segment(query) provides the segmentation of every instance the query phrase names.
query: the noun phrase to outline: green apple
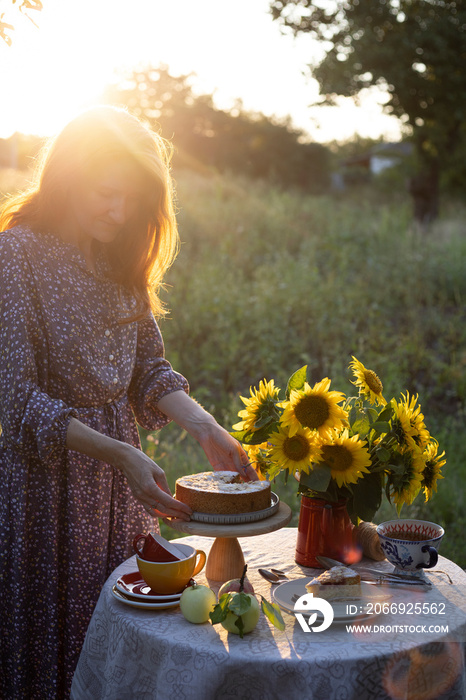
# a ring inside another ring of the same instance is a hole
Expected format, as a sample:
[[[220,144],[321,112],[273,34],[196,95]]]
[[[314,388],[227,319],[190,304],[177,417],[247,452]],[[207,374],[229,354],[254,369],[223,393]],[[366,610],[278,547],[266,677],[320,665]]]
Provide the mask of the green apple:
[[[188,621],[195,624],[208,622],[210,613],[214,608],[217,602],[215,593],[209,587],[194,583],[183,591],[180,600],[180,604],[181,612]]]
[[[242,635],[251,632],[256,626],[259,620],[260,614],[260,607],[256,598],[251,594],[247,593],[241,594],[250,599],[250,605],[240,616],[242,619],[243,626],[241,631],[236,624],[239,616],[229,610],[225,619],[221,621],[222,626],[229,632]]]

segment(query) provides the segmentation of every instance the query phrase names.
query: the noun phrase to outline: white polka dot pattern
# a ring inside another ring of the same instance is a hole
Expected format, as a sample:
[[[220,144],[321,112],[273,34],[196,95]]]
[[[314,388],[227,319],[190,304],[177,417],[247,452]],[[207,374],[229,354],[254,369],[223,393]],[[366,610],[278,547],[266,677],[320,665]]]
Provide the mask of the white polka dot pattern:
[[[135,418],[145,429],[160,429],[169,419],[153,407],[161,397],[175,390],[188,390],[187,381],[166,362],[161,334],[152,316],[141,322],[119,323],[131,308],[133,296],[109,279],[105,257],[99,257],[94,275],[78,249],[53,236],[36,234],[26,228],[18,227],[0,235],[0,423],[0,463],[2,478],[0,493],[0,632],[3,669],[0,679],[0,697],[25,698],[66,698],[90,616],[104,582],[112,570],[131,554],[130,543],[135,534],[155,525],[133,498],[122,474],[111,466],[66,449],[66,431],[72,415],[105,435],[140,446]]]

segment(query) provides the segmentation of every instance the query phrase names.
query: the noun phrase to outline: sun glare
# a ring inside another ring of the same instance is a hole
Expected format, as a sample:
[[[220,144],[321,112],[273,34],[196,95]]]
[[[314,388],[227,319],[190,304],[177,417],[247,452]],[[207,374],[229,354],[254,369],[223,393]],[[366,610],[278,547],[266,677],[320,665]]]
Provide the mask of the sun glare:
[[[0,117],[0,137],[7,137],[16,131],[44,135],[54,133],[79,110],[100,101],[103,90],[119,74],[134,67],[168,65],[173,75],[194,73],[193,86],[198,93],[213,94],[218,108],[229,109],[241,98],[245,109],[282,117],[291,115],[295,126],[305,130],[317,141],[347,138],[357,129],[363,133],[365,124],[371,135],[388,129],[394,123],[380,118],[380,108],[374,103],[365,110],[356,110],[350,105],[331,111],[321,108],[308,109],[318,95],[317,83],[302,76],[305,66],[320,48],[310,44],[307,37],[296,39],[282,35],[269,14],[269,0],[237,0],[233,5],[212,0],[134,0],[130,3],[124,0],[47,0],[41,13],[29,11],[37,26],[16,12],[11,47],[0,41],[0,83],[2,98]]]
[[[40,17],[36,17],[38,28],[24,19],[18,20],[11,47],[1,46],[0,60],[8,67],[1,73],[2,92],[8,96],[10,128],[19,131],[30,131],[32,125],[35,133],[44,134],[54,132],[80,109],[98,100],[105,84],[111,80],[115,71],[114,56],[109,60],[103,27],[108,25],[96,9],[91,9],[89,2],[74,3],[64,2],[59,4],[53,1],[44,4]],[[93,7],[99,7],[97,2]]]

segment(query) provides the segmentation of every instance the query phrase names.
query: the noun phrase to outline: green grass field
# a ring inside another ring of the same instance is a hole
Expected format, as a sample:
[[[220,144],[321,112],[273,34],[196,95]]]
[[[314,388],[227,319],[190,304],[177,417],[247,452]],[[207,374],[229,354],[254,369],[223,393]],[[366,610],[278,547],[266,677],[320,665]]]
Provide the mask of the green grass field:
[[[466,549],[463,536],[465,520],[463,502],[466,480],[466,448],[464,442],[466,377],[465,310],[466,282],[466,231],[464,206],[448,203],[441,219],[427,232],[420,231],[411,222],[410,202],[403,196],[393,196],[387,201],[363,191],[342,198],[310,197],[245,180],[180,173],[178,177],[179,218],[182,250],[168,277],[167,301],[171,316],[161,322],[168,358],[190,381],[192,394],[229,429],[242,405],[238,394],[248,395],[249,388],[265,376],[284,388],[288,376],[301,365],[308,364],[314,381],[330,376],[333,389],[350,392],[347,367],[352,354],[378,373],[384,384],[386,397],[399,396],[401,392],[418,393],[428,427],[446,452],[448,461],[438,491],[426,505],[422,496],[401,514],[434,520],[445,526],[447,534],[442,545],[443,553],[466,567]],[[209,468],[204,456],[189,437],[172,425],[155,437],[150,449],[166,471],[172,487],[177,475]],[[291,525],[296,525],[299,509],[295,484],[275,483],[274,488],[295,512]],[[375,520],[379,522],[397,515],[394,507],[385,502]]]
[[[312,197],[240,178],[180,172],[177,176],[181,253],[168,275],[164,295],[171,314],[161,322],[168,360],[189,379],[192,394],[229,430],[242,404],[238,398],[265,377],[284,387],[290,373],[307,363],[314,382],[327,376],[332,379],[332,389],[350,392],[347,367],[352,354],[377,373],[383,381],[385,397],[398,396],[403,392],[418,393],[428,428],[446,452],[447,462],[435,496],[425,505],[421,496],[401,514],[435,521],[447,528],[441,552],[466,568],[464,497],[466,480],[465,412],[466,376],[466,274],[466,210],[463,204],[447,201],[440,219],[425,233],[411,223],[410,203],[401,193],[384,196],[368,190],[355,190],[343,196]],[[174,424],[157,433],[149,435],[141,431],[144,449],[165,469],[172,489],[177,476],[210,468],[198,445]],[[273,488],[293,509],[292,525],[296,525],[299,506],[295,484],[276,483]],[[375,519],[377,523],[396,515],[394,507],[384,504]],[[0,192],[8,190],[8,183],[0,178]],[[165,536],[176,536],[163,525]]]

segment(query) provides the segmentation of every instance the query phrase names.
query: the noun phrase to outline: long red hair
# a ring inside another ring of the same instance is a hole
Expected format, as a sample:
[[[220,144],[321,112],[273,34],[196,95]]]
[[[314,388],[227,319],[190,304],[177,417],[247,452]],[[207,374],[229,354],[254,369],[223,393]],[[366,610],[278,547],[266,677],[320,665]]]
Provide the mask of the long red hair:
[[[115,241],[106,247],[111,265],[113,278],[132,292],[137,299],[137,308],[130,320],[144,317],[151,309],[157,317],[165,313],[159,294],[164,275],[177,254],[179,241],[174,208],[173,183],[169,166],[171,154],[170,144],[157,134],[151,131],[136,118],[123,109],[107,106],[102,106],[86,110],[70,122],[46,148],[39,159],[33,185],[27,190],[7,200],[0,214],[0,232],[18,225],[26,225],[38,232],[56,232],[67,206],[70,191],[78,187],[95,169],[116,157],[129,159],[140,167],[147,185],[144,190],[144,202],[136,221],[132,223],[130,231],[122,231]]]

